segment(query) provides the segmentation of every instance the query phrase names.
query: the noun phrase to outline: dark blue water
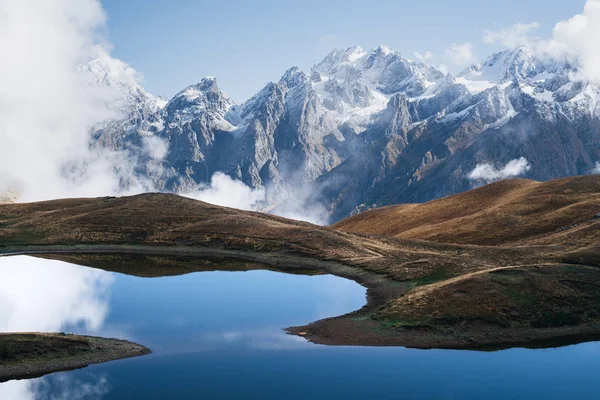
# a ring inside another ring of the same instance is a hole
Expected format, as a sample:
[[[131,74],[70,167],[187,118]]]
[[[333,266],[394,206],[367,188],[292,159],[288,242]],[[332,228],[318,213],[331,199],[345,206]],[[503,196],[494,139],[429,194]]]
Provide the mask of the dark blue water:
[[[365,289],[352,282],[329,276],[308,277],[287,275],[263,271],[231,273],[219,272],[199,273],[178,277],[145,279],[104,272],[58,262],[24,257],[0,258],[0,331],[68,331],[129,339],[148,346],[155,352],[149,356],[92,366],[82,370],[54,374],[38,379],[0,384],[0,399],[349,399],[597,399],[600,395],[600,344],[591,343],[551,350],[513,350],[491,353],[456,351],[423,351],[398,348],[361,348],[316,346],[282,332],[282,328],[348,312],[361,307],[365,300]]]

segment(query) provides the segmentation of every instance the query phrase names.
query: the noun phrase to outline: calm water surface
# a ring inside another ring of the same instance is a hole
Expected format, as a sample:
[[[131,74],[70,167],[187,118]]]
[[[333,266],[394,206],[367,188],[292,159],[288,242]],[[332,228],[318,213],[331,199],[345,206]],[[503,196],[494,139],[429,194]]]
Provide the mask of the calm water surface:
[[[330,276],[305,277],[263,271],[196,273],[178,277],[138,278],[58,262],[26,257],[0,258],[0,331],[62,331],[125,338],[150,347],[155,352],[149,356],[97,365],[73,372],[57,373],[38,379],[0,384],[0,399],[310,399],[545,399],[598,399],[600,395],[600,344],[593,343],[548,350],[513,350],[491,353],[456,351],[423,351],[398,348],[362,348],[317,346],[281,332],[282,328],[352,311],[365,305],[365,289],[353,282]]]

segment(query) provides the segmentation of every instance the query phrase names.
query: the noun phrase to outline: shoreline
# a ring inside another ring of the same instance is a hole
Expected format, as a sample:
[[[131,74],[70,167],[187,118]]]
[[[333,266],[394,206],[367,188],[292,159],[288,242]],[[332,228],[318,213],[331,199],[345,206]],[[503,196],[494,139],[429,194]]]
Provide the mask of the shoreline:
[[[301,336],[312,343],[333,346],[397,346],[421,349],[445,349],[490,351],[519,347],[533,348],[562,346],[600,339],[600,327],[587,324],[564,327],[542,328],[492,328],[483,326],[478,329],[464,329],[460,327],[434,326],[414,326],[404,329],[391,328],[382,321],[372,318],[377,311],[391,300],[401,297],[412,288],[409,282],[394,281],[388,277],[337,261],[323,260],[282,252],[266,253],[198,247],[117,245],[50,245],[46,246],[25,246],[0,249],[0,256],[28,255],[33,256],[86,254],[107,255],[184,256],[211,259],[219,261],[226,260],[248,261],[270,266],[279,272],[288,273],[311,270],[353,280],[367,289],[367,301],[364,307],[349,314],[320,320],[304,326],[284,328],[285,333]]]
[[[67,371],[84,368],[90,365],[151,354],[151,350],[141,345],[124,340],[89,336],[72,335],[61,333],[0,333],[0,354],[2,354],[2,362],[0,366],[0,383],[12,380],[31,379],[40,377],[51,373]]]

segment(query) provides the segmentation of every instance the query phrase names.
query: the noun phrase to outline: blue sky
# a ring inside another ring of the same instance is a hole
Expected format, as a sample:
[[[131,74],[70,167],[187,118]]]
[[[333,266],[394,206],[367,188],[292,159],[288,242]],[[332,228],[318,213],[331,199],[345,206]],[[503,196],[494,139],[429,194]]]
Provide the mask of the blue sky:
[[[113,55],[127,62],[144,75],[144,86],[153,94],[170,96],[207,75],[217,76],[220,87],[237,101],[243,101],[263,87],[266,82],[277,80],[288,67],[295,66],[307,70],[335,47],[347,47],[357,44],[367,49],[383,43],[398,50],[410,58],[414,58],[413,51],[429,51],[435,56],[428,61],[435,65],[448,62],[445,50],[455,44],[472,42],[474,55],[480,59],[499,49],[498,45],[484,44],[482,38],[484,29],[497,30],[519,23],[539,22],[541,26],[537,32],[540,36],[549,37],[556,22],[567,19],[582,11],[586,0],[427,0],[415,1],[393,0],[307,0],[303,1],[265,0],[244,1],[166,0],[101,0],[108,15],[107,37],[114,47]]]

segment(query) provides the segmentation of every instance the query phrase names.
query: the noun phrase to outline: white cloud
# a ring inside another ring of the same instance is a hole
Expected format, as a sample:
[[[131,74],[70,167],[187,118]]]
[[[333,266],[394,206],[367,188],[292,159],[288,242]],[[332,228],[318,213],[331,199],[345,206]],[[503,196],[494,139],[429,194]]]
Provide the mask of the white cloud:
[[[234,180],[227,175],[217,171],[212,177],[211,184],[200,186],[197,190],[181,194],[187,197],[217,205],[246,210],[257,210],[262,207],[266,197],[266,193],[264,189],[254,189],[244,184],[243,182]]]
[[[302,196],[300,192],[294,193],[294,197],[290,197],[282,206],[276,209],[275,214],[282,217],[295,220],[309,222],[318,225],[325,225],[329,224],[330,215],[326,208],[322,204],[315,202],[311,202],[306,196]],[[296,198],[296,194],[300,194],[300,196]]]
[[[107,82],[91,82],[79,66],[98,57],[110,58],[106,49],[101,45],[98,30],[103,27],[105,16],[99,0],[55,0],[51,2],[43,0],[3,0],[0,9],[0,52],[4,61],[0,64],[0,157],[0,194],[12,190],[18,193],[22,201],[40,200],[60,197],[106,195],[118,191],[123,178],[119,174],[133,169],[122,164],[130,161],[114,152],[96,152],[89,147],[91,127],[118,115],[109,105],[119,103],[118,87],[113,87]],[[115,59],[117,64],[132,77],[133,72]]]
[[[454,65],[464,67],[472,64],[477,60],[473,52],[473,44],[469,42],[466,42],[462,44],[457,44],[455,43],[450,47],[445,50],[445,54]]]
[[[585,5],[583,13],[579,14],[568,20],[559,23],[554,27],[553,39],[550,43],[550,48],[555,51],[563,52],[576,57],[579,59],[581,70],[579,78],[600,83],[600,53],[598,50],[598,43],[600,43],[600,1],[596,0],[588,0]]]
[[[507,28],[498,31],[484,30],[483,42],[489,44],[495,44],[497,43],[510,48],[516,47],[528,42],[533,38],[529,35],[540,27],[540,23],[534,22],[533,23],[525,24],[519,23]]]
[[[591,172],[593,174],[600,174],[600,162],[596,162],[596,166],[595,167]]]
[[[269,191],[268,200],[273,204],[279,204],[271,212],[276,215],[295,220],[304,221],[319,225],[329,225],[330,214],[324,205],[315,199],[315,194],[310,185],[303,185],[299,179],[292,179],[296,184],[288,191],[275,189]]]
[[[521,157],[520,159],[516,159],[509,162],[503,167],[499,168],[487,163],[478,164],[472,172],[468,175],[469,179],[476,180],[495,181],[517,176],[521,175],[530,170],[530,166],[528,162],[525,158]]]
[[[418,51],[413,51],[413,54],[417,60],[423,63],[425,63],[429,60],[433,58],[433,53],[429,51],[425,51],[424,53],[416,52]]]
[[[271,193],[263,187],[253,188],[221,172],[217,172],[213,175],[209,184],[199,185],[195,189],[178,194],[183,196],[217,205],[250,211],[267,212],[286,218],[322,225],[328,225],[330,215],[326,208],[321,204],[312,200],[310,191],[303,190],[298,186],[291,194],[286,192],[275,189]],[[266,207],[272,204],[282,204],[271,211]],[[274,192],[277,197],[269,198]]]
[[[543,39],[532,34],[539,27],[539,23],[520,24],[498,31],[485,31],[483,41],[487,43],[499,43],[510,48],[526,44],[541,55],[557,57],[567,57],[578,60],[580,70],[571,77],[578,80],[588,80],[600,85],[600,53],[597,49],[597,45],[600,41],[600,0],[587,0],[582,13],[578,14],[567,20],[559,22],[555,25],[551,39]]]
[[[154,160],[159,161],[164,159],[168,153],[169,146],[167,141],[164,140],[155,136],[148,136],[143,138],[142,143],[143,141],[144,151]]]

